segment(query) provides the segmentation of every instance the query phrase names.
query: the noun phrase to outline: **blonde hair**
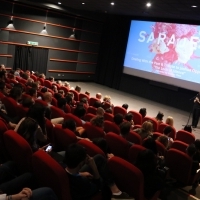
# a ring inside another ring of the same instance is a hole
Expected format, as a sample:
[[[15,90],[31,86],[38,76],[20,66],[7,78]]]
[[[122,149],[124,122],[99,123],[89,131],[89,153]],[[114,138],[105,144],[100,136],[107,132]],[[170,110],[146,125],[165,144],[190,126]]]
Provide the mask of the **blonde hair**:
[[[108,102],[112,101],[111,100],[111,97],[107,95],[105,97],[104,95],[103,101]]]
[[[171,125],[169,126],[173,126],[174,120],[173,122],[173,117],[169,116],[168,116],[166,120],[166,124]]]
[[[158,141],[164,145],[166,149],[168,146],[168,137],[164,135],[161,136],[160,135],[157,139],[157,141]]]
[[[153,126],[152,122],[148,121],[145,121],[142,125],[142,129],[146,132],[152,132],[153,130]]]

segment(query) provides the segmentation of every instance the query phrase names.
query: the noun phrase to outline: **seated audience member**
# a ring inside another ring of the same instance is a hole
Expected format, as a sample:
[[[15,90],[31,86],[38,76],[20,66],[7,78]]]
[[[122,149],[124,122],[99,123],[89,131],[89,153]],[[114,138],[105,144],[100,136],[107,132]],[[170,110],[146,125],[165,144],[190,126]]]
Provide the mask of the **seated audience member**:
[[[32,87],[32,85],[34,82],[35,81],[31,78],[28,78],[26,84],[26,86],[28,86]]]
[[[194,143],[196,150],[196,152],[194,156],[193,155],[193,159],[199,162],[200,164],[200,139],[196,139]]]
[[[96,96],[97,100],[98,98],[100,102],[101,101],[102,95],[101,93],[97,93]]]
[[[1,64],[0,67],[0,71],[6,71],[6,69],[4,64]]]
[[[131,123],[131,129],[135,128],[134,127],[133,114],[132,113],[128,113],[126,114],[124,119],[129,122]]]
[[[32,88],[37,89],[35,90],[39,91],[41,86],[40,87],[40,82],[38,80],[37,82],[33,82],[32,84]]]
[[[7,77],[7,72],[3,70],[1,70],[0,73],[0,81],[5,82],[5,81]]]
[[[7,89],[6,86],[5,82],[1,81],[0,82],[0,92],[6,96],[8,96],[10,91],[10,89]]]
[[[39,76],[39,78],[41,78],[45,80],[46,78],[45,74],[43,73],[42,72]]]
[[[168,124],[168,125],[173,127],[174,126],[174,122],[173,117],[169,116],[168,116],[165,123]]]
[[[37,77],[39,77],[40,73],[37,71],[33,72],[32,70],[32,74]]]
[[[169,134],[173,131],[172,130],[171,126],[168,126],[164,128],[163,133],[164,135],[168,137],[168,148],[170,148],[173,142],[174,142],[172,138],[168,136],[170,135]]]
[[[80,101],[80,103],[83,103],[84,109],[85,107],[86,111],[89,106],[88,99],[86,98],[82,98]]]
[[[127,105],[129,104],[123,104],[122,107],[126,109],[127,111],[129,106]]]
[[[67,99],[68,96],[71,97],[72,100],[71,105],[73,108],[75,106],[76,102],[74,99],[74,94],[72,92],[68,92],[66,96]]]
[[[93,107],[98,108],[98,107],[102,107],[102,105],[100,101],[95,101],[93,105]]]
[[[87,91],[84,93],[90,97],[90,92]]]
[[[139,111],[139,112],[142,116],[143,119],[147,114],[146,108],[141,108]]]
[[[67,129],[66,128],[72,131],[76,135],[77,139],[84,139],[90,141],[88,138],[83,138],[79,136],[83,134],[85,130],[84,131],[83,127],[76,127],[76,122],[74,120],[70,119],[67,119],[63,121],[62,126],[63,129]]]
[[[43,99],[43,97],[44,93],[45,93],[49,90],[45,87],[42,87],[40,91],[42,93],[43,93],[42,97],[41,95],[37,97],[39,98],[37,99]]]
[[[54,93],[54,97],[57,101],[61,98],[63,98],[63,96],[59,93]]]
[[[192,129],[191,125],[186,125],[184,128],[185,131],[192,133]]]
[[[120,125],[123,121],[123,115],[119,113],[115,115],[113,119],[115,124],[119,126],[120,126]]]
[[[66,95],[65,100],[66,98],[66,103],[71,107],[73,107],[73,102],[72,104],[73,100],[72,97],[70,95]]]
[[[35,100],[34,102],[33,98],[29,97],[25,98],[22,100],[22,106],[26,108],[30,108],[33,104],[34,106]]]
[[[78,105],[77,106],[74,110],[74,115],[81,119],[83,125],[84,124],[86,123],[83,119],[84,115],[85,117],[86,111],[83,105],[84,104],[80,104]]]
[[[25,73],[22,73],[21,75],[21,79],[22,78],[26,80],[30,77]]]
[[[52,98],[52,93],[48,92],[45,92],[43,96],[43,99],[47,104],[50,108],[52,105],[51,106]]]
[[[112,108],[108,108],[104,111],[107,113],[113,114],[113,112]]]
[[[59,98],[57,101],[57,107],[59,108],[64,112],[66,112],[66,108],[67,100],[64,98]]]
[[[98,116],[98,115],[94,117],[90,120],[90,123],[94,126],[104,129],[104,117],[102,116]]]
[[[75,88],[75,92],[76,90],[79,94],[81,92],[81,88],[78,84]]]
[[[191,176],[194,176],[197,172],[197,171],[199,168],[199,162],[195,160],[194,161],[194,157],[196,153],[196,149],[194,144],[190,144],[190,146],[189,144],[186,150],[186,152],[189,156],[190,157],[191,157],[193,161],[192,164],[191,172]],[[199,180],[196,180],[194,184],[192,185],[192,189],[190,190],[189,191],[190,194],[195,195],[196,195],[196,188],[197,188],[199,184],[198,185]]]
[[[105,112],[103,108],[102,107],[98,107],[96,113],[96,115],[101,116],[103,117]]]
[[[56,85],[52,85],[52,89],[54,93],[58,93],[58,90]]]
[[[114,106],[111,102],[111,97],[107,95],[103,98],[102,106],[105,110],[106,109],[108,108],[105,106],[110,105],[110,106],[113,110]]]
[[[159,191],[163,189],[164,187],[164,181],[162,177],[159,174],[157,170],[157,160],[154,154],[151,150],[147,149],[138,154],[138,155],[135,166],[140,169],[143,174],[144,178],[144,195],[146,199],[151,199],[157,191]]]
[[[10,91],[10,92],[9,96],[17,102],[18,105],[20,100],[21,100],[22,94],[22,90],[21,89],[17,87],[13,87]]]
[[[117,186],[114,182],[110,172],[107,165],[107,159],[100,155],[99,154],[93,157],[86,154],[85,148],[77,144],[73,144],[68,147],[65,153],[65,157],[64,162],[66,166],[65,170],[68,175],[69,179],[70,191],[73,199],[79,200],[86,199],[90,199],[94,195],[104,188],[106,187],[101,187],[105,185],[109,187],[112,193],[112,198],[117,199],[131,199],[126,193],[120,191]],[[111,199],[111,193],[110,196],[104,196],[103,199]],[[103,191],[102,194],[106,194]]]
[[[149,121],[145,121],[142,125],[142,127],[140,128],[135,129],[134,131],[140,135],[143,141],[145,138],[146,138],[154,136],[153,135],[153,131],[152,133],[153,129],[153,124]]]
[[[33,88],[30,88],[27,93],[29,95],[35,100],[37,99],[37,90]]]
[[[158,124],[162,123],[163,121],[164,114],[163,113],[159,111],[156,117],[154,118],[157,120]]]
[[[131,129],[131,123],[129,122],[122,122],[124,123],[120,124],[120,134],[123,138],[127,140],[128,139],[126,139]],[[132,144],[130,141],[129,143],[132,145]]]
[[[57,80],[56,82],[59,86],[63,86],[63,84],[61,80]]]
[[[53,76],[50,76],[48,80],[52,83],[56,82],[55,81]]]
[[[70,90],[70,86],[69,82],[65,81],[64,84],[65,87],[69,90]]]
[[[167,148],[168,150],[169,146],[168,142],[169,143],[168,141],[168,137],[164,135],[160,136],[157,138],[157,142],[158,141],[165,146],[166,150]]]
[[[62,95],[64,98],[65,94],[64,90],[58,90],[58,93]]]

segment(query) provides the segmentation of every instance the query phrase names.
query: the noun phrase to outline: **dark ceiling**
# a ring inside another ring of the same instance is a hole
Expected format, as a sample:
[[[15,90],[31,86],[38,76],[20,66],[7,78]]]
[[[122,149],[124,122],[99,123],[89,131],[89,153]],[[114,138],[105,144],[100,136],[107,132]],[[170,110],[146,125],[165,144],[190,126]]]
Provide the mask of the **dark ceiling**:
[[[83,10],[101,13],[116,14],[133,16],[138,17],[147,17],[168,19],[187,20],[191,20],[200,21],[200,0],[145,0],[48,0],[53,4],[60,7],[70,8],[83,11]],[[151,3],[151,7],[147,7],[146,5],[147,1]],[[27,0],[33,2],[37,2],[37,0]],[[113,7],[110,3],[115,2],[115,4]],[[63,4],[58,5],[58,1],[59,1]],[[195,5],[196,7],[191,7]],[[85,3],[84,5],[81,3]]]

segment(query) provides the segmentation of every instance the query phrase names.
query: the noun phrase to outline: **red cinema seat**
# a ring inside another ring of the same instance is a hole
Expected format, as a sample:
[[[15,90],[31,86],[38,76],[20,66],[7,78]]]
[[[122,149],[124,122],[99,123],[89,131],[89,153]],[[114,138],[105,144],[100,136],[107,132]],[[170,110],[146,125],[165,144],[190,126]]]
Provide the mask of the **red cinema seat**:
[[[132,110],[127,113],[131,113],[133,116],[133,120],[135,125],[142,125],[142,116],[139,112]]]
[[[79,93],[79,102],[82,98],[86,98],[88,100],[88,104],[89,102],[90,97],[86,94],[82,93]]]
[[[71,113],[66,113],[64,117],[64,119],[71,119],[75,121],[77,126],[77,127],[82,126],[83,126],[81,119],[80,119],[76,116]]]
[[[98,101],[99,103],[100,101],[100,100],[96,98],[92,97],[89,99],[89,104],[90,106],[94,106],[94,103]]]
[[[118,114],[122,114],[124,117],[127,113],[127,110],[124,108],[120,106],[115,106],[113,109],[113,113],[114,115]]]
[[[195,136],[191,133],[183,130],[179,130],[176,135],[176,140],[178,140],[187,143],[185,144],[189,144],[194,143],[195,139]]]
[[[140,145],[142,144],[142,140],[141,136],[137,133],[131,130],[126,138],[126,139],[132,143]]]
[[[48,80],[44,80],[44,86],[50,89],[52,89],[52,83]]]
[[[140,145],[136,144],[135,144],[131,146],[129,150],[129,162],[132,162],[130,163],[135,164],[137,159],[138,154],[142,151],[146,149],[146,148]]]
[[[7,112],[8,116],[11,117],[15,117],[17,116],[18,106],[17,102],[12,98],[10,97],[5,97],[2,99],[2,103],[5,105]]]
[[[89,106],[87,109],[87,113],[92,113],[90,114],[96,115],[97,110],[98,109],[92,106]]]
[[[105,111],[104,116],[104,120],[110,121],[113,122],[114,120],[114,115],[110,113],[106,113]]]
[[[113,132],[119,135],[120,134],[120,130],[119,126],[118,126],[113,122],[109,121],[105,120],[107,121],[104,121],[104,130],[106,133],[111,132]]]
[[[44,80],[45,79],[41,78],[36,79],[40,82],[41,86],[44,86]]]
[[[186,150],[188,146],[189,145],[181,141],[176,140],[176,141],[173,142],[170,149],[172,149],[173,148],[183,152],[186,153]]]
[[[69,91],[69,89],[67,87],[63,86],[62,87],[61,85],[60,90],[63,90],[65,94],[66,95]]]
[[[79,93],[75,90],[69,90],[70,93],[71,91],[74,95],[74,99],[75,101],[79,101]]]
[[[89,121],[96,116],[96,115],[89,113],[88,113],[84,116],[84,120],[87,122],[91,122]]]
[[[142,123],[144,123],[146,121],[151,121],[153,125],[153,132],[157,132],[158,128],[158,124],[157,120],[153,119],[155,118],[147,117],[147,116],[143,118]]]
[[[65,113],[65,112],[59,108],[55,106],[51,106],[51,117],[52,119],[55,118],[63,117],[64,119]]]

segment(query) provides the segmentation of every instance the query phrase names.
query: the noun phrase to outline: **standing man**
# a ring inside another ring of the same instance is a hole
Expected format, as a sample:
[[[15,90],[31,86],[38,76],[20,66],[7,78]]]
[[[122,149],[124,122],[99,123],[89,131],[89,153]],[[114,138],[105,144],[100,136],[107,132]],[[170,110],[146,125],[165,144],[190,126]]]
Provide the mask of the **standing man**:
[[[196,128],[199,120],[200,114],[200,94],[199,92],[194,100],[193,114],[192,123],[192,127],[195,128]]]

